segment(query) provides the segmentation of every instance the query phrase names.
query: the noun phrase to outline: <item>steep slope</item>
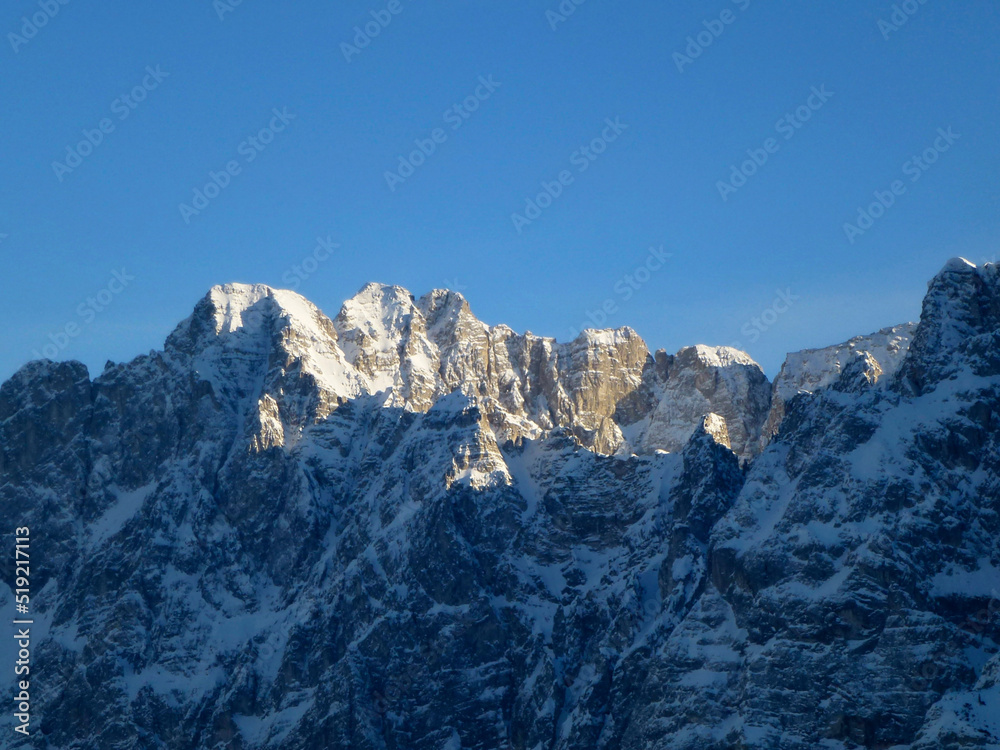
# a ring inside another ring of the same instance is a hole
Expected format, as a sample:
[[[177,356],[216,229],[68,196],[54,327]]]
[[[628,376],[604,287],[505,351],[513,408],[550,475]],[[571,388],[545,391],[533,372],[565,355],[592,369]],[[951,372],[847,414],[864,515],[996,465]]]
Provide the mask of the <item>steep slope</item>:
[[[821,374],[809,394],[787,400],[780,433],[754,458],[770,403],[770,385],[750,358],[736,350],[699,347],[651,354],[631,329],[585,333],[568,345],[480,323],[459,294],[435,291],[418,300],[398,287],[368,285],[331,320],[298,295],[261,286],[230,285],[213,289],[168,339],[164,351],[108,368],[92,382],[81,364],[30,363],[0,388],[0,525],[32,527],[34,735],[11,747],[240,749],[393,748],[780,748],[997,748],[1000,558],[1000,281],[997,269],[953,261],[933,280],[905,359],[895,366],[871,343],[834,355],[836,378]],[[1,562],[0,606],[11,606],[12,561]],[[0,658],[14,660],[12,643],[2,642]]]
[[[713,529],[714,583],[735,611],[735,621],[746,634],[737,641],[743,658],[740,715],[744,747],[864,747],[904,746],[940,731],[942,705],[956,706],[950,690],[967,694],[982,680],[981,699],[990,698],[988,659],[997,652],[1000,630],[995,617],[975,618],[995,607],[1000,577],[1000,369],[1000,282],[996,266],[975,267],[953,261],[932,281],[913,343],[887,390],[871,387],[877,365],[872,358],[860,355],[832,387],[790,403],[779,437],[754,466],[730,514]],[[995,705],[966,719],[965,740],[942,741],[941,747],[997,747],[1000,740],[984,718]]]
[[[838,378],[843,367],[860,353],[867,352],[878,364],[881,378],[892,378],[907,353],[917,323],[907,323],[902,325],[885,328],[873,334],[855,337],[844,343],[820,349],[805,350],[789,354],[773,384],[770,411],[763,431],[762,440],[764,446],[778,432],[785,413],[785,404],[799,393],[810,393],[833,384]]]

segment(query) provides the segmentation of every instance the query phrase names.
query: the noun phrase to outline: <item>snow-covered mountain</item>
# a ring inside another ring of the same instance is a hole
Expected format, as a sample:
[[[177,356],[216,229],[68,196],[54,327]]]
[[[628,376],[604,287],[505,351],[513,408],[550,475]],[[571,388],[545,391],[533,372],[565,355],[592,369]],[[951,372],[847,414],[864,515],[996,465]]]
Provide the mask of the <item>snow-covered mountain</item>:
[[[500,441],[535,438],[557,427],[565,427],[586,447],[602,453],[647,454],[657,450],[678,451],[685,445],[706,413],[717,412],[728,420],[734,450],[743,458],[753,456],[770,400],[769,385],[759,365],[744,353],[725,347],[690,346],[671,356],[662,351],[651,354],[642,339],[631,329],[587,331],[570,343],[514,332],[506,326],[489,327],[475,318],[461,294],[438,289],[417,300],[405,289],[369,283],[331,321],[300,295],[263,286],[229,285],[214,288],[168,340],[165,356],[175,360],[183,352],[197,373],[221,393],[235,393],[265,377],[265,411],[273,405],[281,412],[276,429],[300,429],[326,417],[339,405],[363,395],[382,394],[384,406],[425,413],[444,396],[458,391],[476,400]],[[310,403],[293,400],[282,392],[285,387]]]
[[[829,386],[837,380],[843,368],[860,353],[867,352],[877,363],[882,378],[889,378],[894,374],[906,353],[917,323],[908,323],[883,329],[867,336],[857,336],[842,344],[819,349],[805,350],[789,354],[772,386],[771,408],[762,436],[762,448],[766,446],[777,432],[785,413],[785,403],[799,393],[813,391]]]
[[[214,287],[159,351],[91,377],[80,363],[31,362],[0,387],[0,529],[32,529],[33,725],[29,739],[8,731],[0,746],[75,749],[561,748],[831,748],[1000,748],[1000,272],[955,259],[930,284],[920,322],[790,357],[773,387],[750,357],[733,349],[698,346],[653,354],[633,330],[589,331],[566,344],[478,321],[460,294],[437,290],[417,299],[399,287],[367,285],[331,319],[295,293],[246,284]],[[1,564],[0,605],[12,612],[13,559]],[[0,658],[13,665],[14,644],[6,640]]]

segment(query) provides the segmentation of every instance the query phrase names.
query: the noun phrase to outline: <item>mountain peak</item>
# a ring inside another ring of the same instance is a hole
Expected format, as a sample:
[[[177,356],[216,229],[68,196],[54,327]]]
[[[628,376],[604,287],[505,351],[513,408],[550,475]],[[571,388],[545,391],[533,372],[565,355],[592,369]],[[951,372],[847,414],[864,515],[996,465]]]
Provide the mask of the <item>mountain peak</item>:
[[[641,336],[632,328],[628,326],[623,326],[615,329],[586,329],[580,332],[577,336],[571,343],[583,342],[592,344],[617,345],[635,340],[642,341]]]
[[[1000,273],[996,264],[988,263],[979,267],[962,258],[953,258],[947,262],[940,272],[930,281],[922,309],[921,318],[901,374],[906,387],[919,393],[948,378],[971,358],[981,359],[978,349],[990,348],[989,342],[983,343],[976,340],[993,337],[1000,328]]]
[[[358,355],[362,350],[385,351],[397,345],[400,337],[415,315],[421,317],[413,295],[403,287],[369,282],[351,298],[344,302],[334,324],[345,343],[349,356]]]
[[[955,257],[948,260],[943,267],[939,274],[952,272],[965,273],[970,273],[978,270],[977,265],[962,257]]]
[[[359,308],[370,306],[382,307],[401,306],[405,307],[415,304],[415,297],[410,291],[401,286],[374,282],[370,282],[361,287],[358,292],[344,303],[345,306],[349,305]]]
[[[728,346],[712,346],[699,344],[691,347],[685,347],[678,352],[678,356],[684,353],[692,354],[704,364],[714,367],[728,367],[734,365],[755,367],[762,369],[756,361],[745,352]]]
[[[213,307],[217,333],[230,333],[263,321],[264,317],[275,316],[291,320],[296,320],[309,327],[315,326],[317,318],[326,318],[313,303],[298,293],[261,284],[231,283],[213,286],[204,300]]]
[[[468,307],[468,302],[464,296],[459,292],[442,288],[432,290],[421,297],[418,303],[422,310],[426,310],[443,306],[447,306]]]

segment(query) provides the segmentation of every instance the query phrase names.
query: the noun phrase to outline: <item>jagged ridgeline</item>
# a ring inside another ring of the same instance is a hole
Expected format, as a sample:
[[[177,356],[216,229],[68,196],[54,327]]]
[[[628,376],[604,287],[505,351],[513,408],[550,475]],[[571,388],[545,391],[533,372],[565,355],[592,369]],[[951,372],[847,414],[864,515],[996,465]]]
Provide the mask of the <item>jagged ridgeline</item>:
[[[81,363],[31,362],[0,387],[0,528],[32,527],[33,735],[4,734],[0,746],[58,749],[517,749],[826,750],[1000,748],[1000,272],[954,259],[931,281],[920,321],[789,357],[773,385],[742,351],[702,346],[653,354],[633,330],[587,331],[569,344],[482,324],[459,294],[437,290],[417,300],[401,288],[369,284],[332,319],[295,293],[246,284],[214,287],[158,352],[107,368],[93,380]],[[12,592],[3,586],[0,607],[13,612]],[[14,674],[4,672],[0,688],[12,696]],[[15,567],[9,558],[0,569],[9,582]],[[13,664],[13,642],[0,645]]]

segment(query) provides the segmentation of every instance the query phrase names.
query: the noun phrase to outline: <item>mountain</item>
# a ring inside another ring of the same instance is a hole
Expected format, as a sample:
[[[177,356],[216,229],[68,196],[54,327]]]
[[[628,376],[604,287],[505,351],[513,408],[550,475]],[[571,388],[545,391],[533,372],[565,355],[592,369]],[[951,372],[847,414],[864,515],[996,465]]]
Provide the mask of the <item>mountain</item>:
[[[906,324],[885,328],[873,334],[854,337],[845,343],[820,349],[811,349],[789,354],[772,386],[771,408],[760,440],[764,448],[777,432],[785,414],[785,403],[800,392],[810,392],[830,386],[837,380],[843,368],[860,353],[866,352],[875,360],[880,371],[880,377],[890,378],[895,373],[907,352],[917,323]]]
[[[403,288],[369,283],[331,321],[300,295],[263,286],[229,285],[215,288],[168,339],[165,356],[199,372],[218,392],[234,393],[264,377],[264,394],[276,405],[286,423],[300,428],[328,416],[336,406],[363,395],[384,394],[384,406],[425,413],[443,396],[457,392],[475,399],[500,441],[538,437],[559,426],[568,430],[586,447],[604,453],[641,454],[682,449],[705,413],[718,412],[729,420],[734,450],[746,459],[756,454],[759,433],[770,404],[770,386],[760,367],[749,356],[728,347],[689,347],[672,356],[660,350],[653,355],[633,329],[586,331],[569,344],[478,322],[462,295],[438,289],[417,300]],[[312,404],[286,404],[281,388],[287,387]]]
[[[91,377],[81,363],[31,362],[0,387],[0,529],[31,529],[32,735],[5,734],[4,747],[213,749],[420,748],[908,749],[1000,748],[1000,272],[956,259],[931,280],[919,323],[790,357],[774,385],[742,351],[701,346],[652,353],[634,330],[586,331],[569,344],[480,323],[461,294],[438,290],[417,299],[399,287],[368,284],[332,318],[293,292],[236,284],[213,288],[158,351]],[[0,566],[4,582],[15,580],[12,556]],[[6,638],[1,657],[14,664],[16,645]],[[0,605],[13,612],[11,589],[0,587]]]

